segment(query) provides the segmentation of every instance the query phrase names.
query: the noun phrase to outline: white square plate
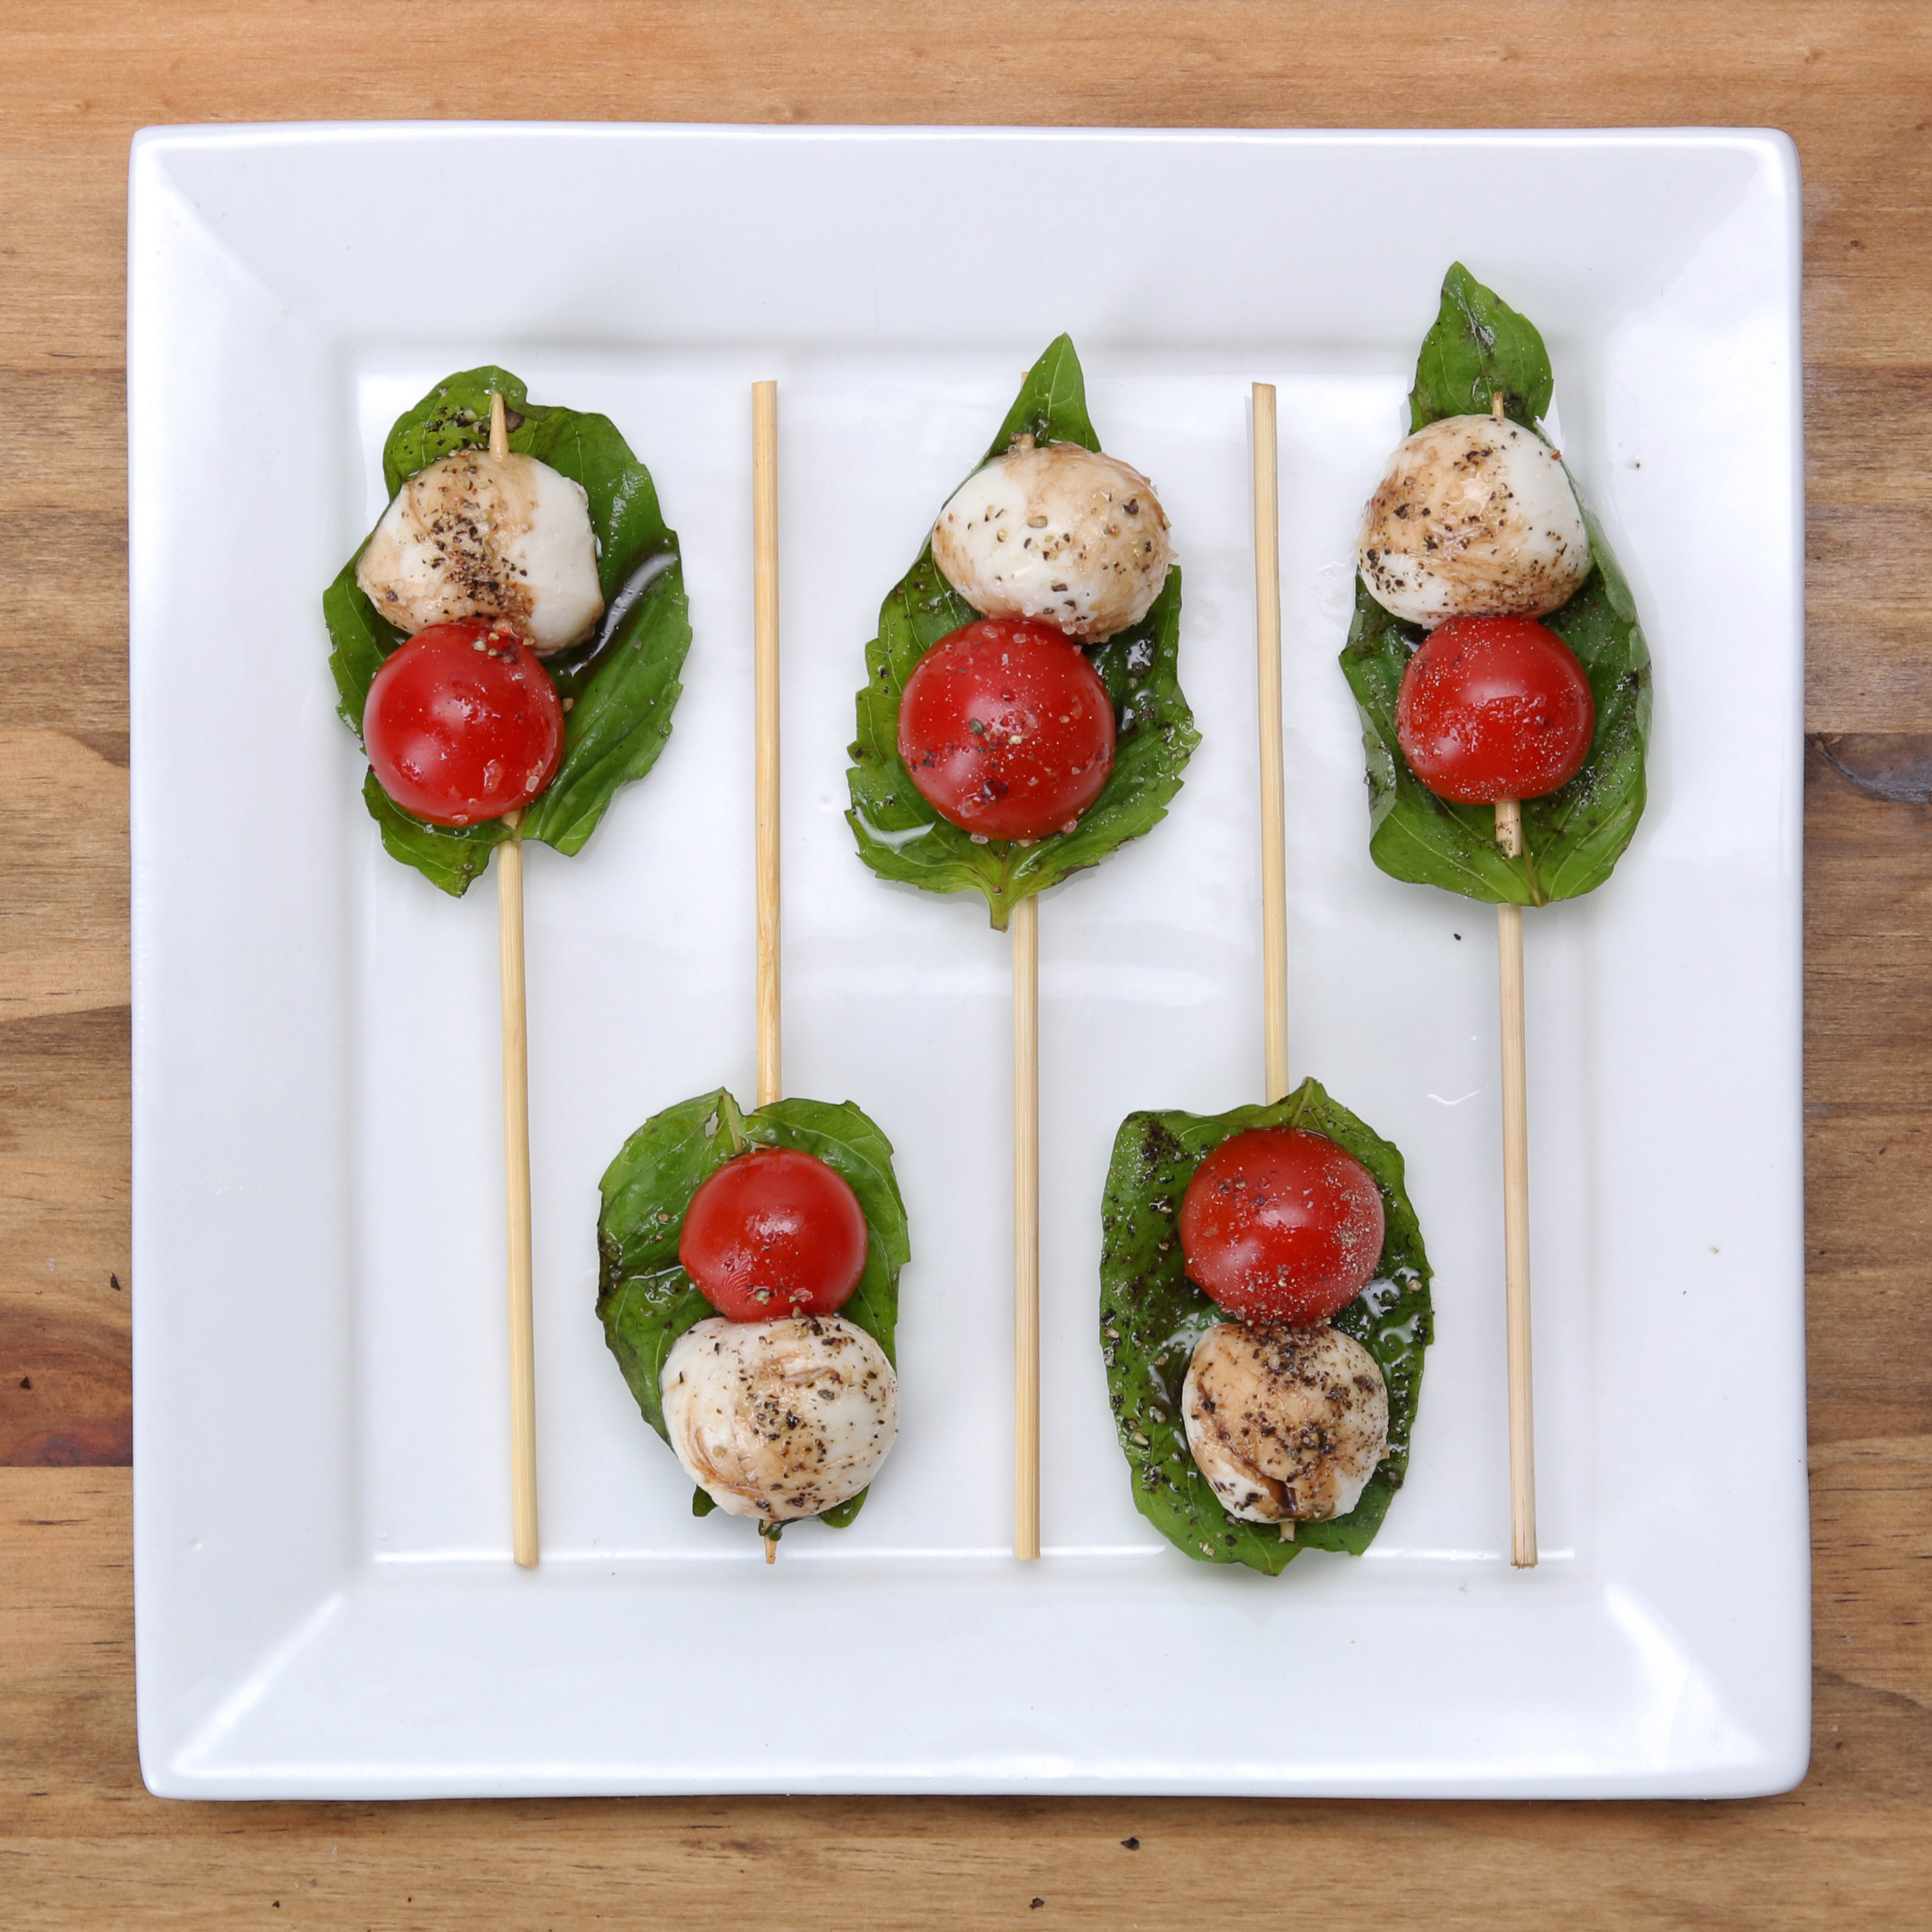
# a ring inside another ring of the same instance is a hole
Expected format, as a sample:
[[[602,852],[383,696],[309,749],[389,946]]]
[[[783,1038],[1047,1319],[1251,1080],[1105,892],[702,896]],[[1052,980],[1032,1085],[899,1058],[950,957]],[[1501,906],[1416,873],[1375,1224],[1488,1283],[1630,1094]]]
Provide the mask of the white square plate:
[[[1808,1746],[1799,1053],[1801,467],[1795,158],[1762,132],[1412,134],[448,125],[163,130],[137,141],[130,241],[139,1726],[152,1789],[200,1798],[740,1790],[1732,1796],[1781,1789]],[[575,862],[532,852],[529,884],[543,1564],[508,1562],[493,894],[453,902],[387,859],[358,794],[362,761],[334,712],[318,596],[380,508],[378,453],[391,418],[443,373],[499,360],[540,399],[608,412],[656,478],[688,569],[695,638],[669,748]],[[1568,454],[1635,584],[1658,666],[1648,816],[1613,880],[1528,921],[1542,1564],[1507,1563],[1494,921],[1486,907],[1388,880],[1367,856],[1358,728],[1335,661],[1349,604],[1353,529],[1452,258],[1544,329]],[[1293,1058],[1406,1150],[1438,1304],[1408,1484],[1364,1558],[1311,1553],[1276,1581],[1185,1562],[1134,1510],[1114,1440],[1094,1330],[1100,1186],[1114,1128],[1144,1106],[1217,1110],[1256,1097],[1261,1076],[1248,386],[1280,386],[1285,509]],[[889,888],[857,863],[841,816],[852,702],[881,598],[991,434],[1022,370],[1067,328],[1107,447],[1150,472],[1187,570],[1182,673],[1204,733],[1170,818],[1042,908],[1045,1534],[1032,1566],[1007,1554],[1010,1491],[1007,950],[976,901]],[[856,1526],[803,1526],[768,1570],[742,1525],[694,1520],[676,1466],[626,1394],[592,1310],[596,1179],[646,1114],[752,1070],[748,383],[782,382],[788,1076],[791,1090],[859,1100],[898,1150],[916,1258],[903,1278],[900,1447]]]

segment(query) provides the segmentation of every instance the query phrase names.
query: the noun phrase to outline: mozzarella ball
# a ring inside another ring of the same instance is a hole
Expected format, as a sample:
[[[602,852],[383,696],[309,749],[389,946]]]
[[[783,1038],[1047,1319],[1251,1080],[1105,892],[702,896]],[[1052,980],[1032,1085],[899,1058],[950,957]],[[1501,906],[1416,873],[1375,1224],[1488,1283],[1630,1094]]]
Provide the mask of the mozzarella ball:
[[[1513,422],[1474,414],[1444,418],[1414,432],[1397,448],[1366,507],[1358,540],[1358,565],[1375,601],[1400,619],[1430,627],[1458,614],[1541,616],[1561,608],[1580,588],[1591,570],[1589,544],[1580,508],[1558,454],[1533,433]]]
[[[1376,1360],[1354,1339],[1328,1325],[1297,1329],[1220,1323],[1204,1332],[1194,1349],[1184,1385],[1182,1404],[1186,1437],[1196,1461],[1231,1516],[1256,1522],[1324,1520],[1352,1510],[1388,1450],[1388,1401],[1385,1383]]]
[[[815,1515],[856,1496],[872,1480],[896,1437],[899,1413],[895,1371],[875,1340],[844,1317],[830,1315],[738,1324],[717,1316],[699,1322],[674,1342],[662,1372],[661,1388],[670,1444],[686,1474],[728,1514],[779,1522]]]
[[[592,631],[604,609],[586,491],[576,482],[528,454],[494,458],[482,450],[465,450],[438,460],[409,479],[387,508],[357,566],[357,582],[382,616],[410,634],[434,625],[470,618],[505,619],[542,656],[578,644]]]
[[[931,539],[934,559],[953,587],[986,617],[1044,621],[1076,639],[1103,639],[1140,621],[1157,597],[1173,560],[1167,518],[1145,477],[1114,458],[1064,442],[1040,448],[1024,436],[962,486],[940,514]]]

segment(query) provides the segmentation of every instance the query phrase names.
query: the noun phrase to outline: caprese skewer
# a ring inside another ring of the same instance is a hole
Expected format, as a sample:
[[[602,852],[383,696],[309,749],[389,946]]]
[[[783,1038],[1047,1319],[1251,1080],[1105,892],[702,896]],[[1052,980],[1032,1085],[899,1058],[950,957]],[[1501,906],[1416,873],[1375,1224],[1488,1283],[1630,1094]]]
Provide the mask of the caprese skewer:
[[[1036,364],[982,464],[951,495],[932,526],[925,554],[886,602],[860,698],[850,818],[862,858],[880,874],[942,891],[978,889],[1012,938],[1013,1039],[1015,1452],[1014,1553],[1024,1560],[1039,1555],[1038,892],[1156,823],[1177,788],[1196,734],[1174,675],[1180,591],[1166,514],[1149,479],[1097,446],[1072,343],[1061,337]]]
[[[1103,1216],[1101,1341],[1121,1445],[1133,1472],[1136,1505],[1188,1556],[1278,1573],[1302,1543],[1359,1552],[1372,1538],[1403,1470],[1430,1318],[1426,1256],[1404,1194],[1400,1156],[1310,1082],[1288,1090],[1276,416],[1273,386],[1254,385],[1254,466],[1263,894],[1264,1103],[1212,1118],[1177,1113],[1130,1114],[1117,1136]]]
[[[647,1418],[661,1431],[708,1511],[754,1520],[772,1562],[785,1524],[811,1516],[848,1523],[897,1438],[899,1398],[892,1352],[898,1271],[908,1257],[904,1219],[885,1138],[858,1108],[782,1097],[776,384],[754,386],[754,552],[758,1108],[747,1115],[722,1090],[654,1116],[626,1144],[604,1177],[599,1234],[604,1264],[598,1306],[608,1341]]]
[[[1548,360],[1538,332],[1456,264],[1445,278],[1441,313],[1418,366],[1411,427],[1366,503],[1357,540],[1358,610],[1342,661],[1387,767],[1370,772],[1375,813],[1371,850],[1384,870],[1497,902],[1513,1564],[1536,1564],[1522,908],[1590,890],[1609,874],[1642,812],[1649,664],[1631,599],[1542,424],[1552,394]],[[1398,824],[1404,835],[1401,859],[1384,830]]]
[[[511,1396],[513,1555],[520,1565],[538,1561],[526,998],[523,922],[523,841],[560,787],[568,795],[536,833],[569,851],[580,848],[616,785],[647,770],[665,734],[688,634],[674,536],[663,526],[649,478],[606,418],[529,405],[521,384],[500,369],[452,376],[398,422],[383,452],[392,496],[374,530],[323,599],[343,717],[359,735],[370,764],[364,795],[390,853],[458,896],[497,853]],[[572,452],[594,488],[511,442],[513,429],[567,462]]]

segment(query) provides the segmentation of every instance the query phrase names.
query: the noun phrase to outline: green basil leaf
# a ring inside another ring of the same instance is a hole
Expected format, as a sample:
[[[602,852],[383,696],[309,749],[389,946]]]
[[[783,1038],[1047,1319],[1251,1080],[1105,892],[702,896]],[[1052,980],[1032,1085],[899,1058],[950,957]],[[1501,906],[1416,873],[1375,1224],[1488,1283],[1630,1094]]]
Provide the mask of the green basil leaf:
[[[787,1098],[746,1114],[722,1088],[676,1105],[652,1117],[630,1138],[602,1178],[598,1234],[600,1284],[596,1309],[610,1347],[647,1423],[668,1441],[660,1386],[664,1363],[678,1336],[715,1312],[677,1261],[684,1216],[699,1186],[725,1162],[754,1147],[791,1148],[813,1155],[836,1170],[854,1190],[868,1226],[868,1255],[860,1283],[840,1313],[868,1333],[894,1361],[898,1275],[910,1256],[905,1211],[892,1168],[891,1143],[856,1105]],[[843,1528],[858,1514],[865,1492],[821,1513],[820,1520]]]
[[[569,702],[564,756],[556,779],[524,814],[520,833],[572,855],[581,850],[619,788],[646,774],[668,738],[691,633],[677,536],[665,524],[650,476],[606,416],[530,404],[524,382],[507,371],[488,365],[448,377],[396,422],[384,446],[385,482],[392,497],[410,475],[461,448],[487,446],[491,392],[503,394],[512,451],[534,455],[586,490],[606,611],[600,626],[581,644],[544,661],[560,694]],[[369,684],[404,634],[380,616],[355,582],[355,568],[365,541],[323,596],[340,714],[359,736]],[[508,835],[501,826],[451,828],[429,825],[388,799],[371,779],[364,793],[388,850],[458,897],[487,863],[487,847]]]
[[[366,808],[377,824],[383,845],[393,857],[416,868],[440,889],[458,898],[488,868],[492,848],[510,836],[509,829],[501,819],[459,828],[428,824],[399,806],[383,790],[372,770],[365,773],[363,791]]]
[[[898,717],[904,685],[922,656],[940,638],[976,619],[980,614],[951,587],[933,562],[929,543],[881,608],[878,635],[867,646],[868,684],[856,696],[857,736],[849,752],[850,823],[862,860],[880,877],[942,893],[976,890],[986,898],[994,927],[1004,930],[1014,904],[1099,861],[1163,818],[1199,736],[1177,677],[1182,572],[1173,568],[1156,601],[1138,624],[1088,649],[1116,707],[1115,764],[1102,792],[1072,830],[1028,843],[980,842],[940,817],[917,792],[898,753]],[[1063,334],[1049,346],[1030,372],[980,466],[1005,452],[1017,435],[1100,448],[1086,409],[1083,376],[1071,339]]]
[[[1300,1551],[1313,1547],[1359,1555],[1372,1541],[1406,1472],[1426,1347],[1432,1335],[1431,1273],[1398,1151],[1310,1079],[1284,1100],[1205,1117],[1178,1111],[1134,1112],[1124,1121],[1115,1140],[1103,1202],[1100,1332],[1112,1406],[1138,1509],[1178,1548],[1195,1559],[1279,1574]],[[1375,1281],[1333,1321],[1375,1356],[1388,1387],[1389,1451],[1352,1511],[1328,1522],[1298,1524],[1294,1540],[1282,1541],[1275,1526],[1243,1522],[1229,1515],[1196,1463],[1186,1441],[1180,1397],[1193,1346],[1207,1328],[1229,1318],[1185,1276],[1178,1226],[1181,1200],[1199,1161],[1227,1138],[1252,1127],[1305,1127],[1331,1138],[1362,1163],[1378,1184],[1385,1209],[1385,1238]]]
[[[380,616],[357,583],[356,572],[368,542],[366,538],[325,592],[322,608],[332,643],[330,666],[338,691],[339,715],[361,740],[362,715],[370,686],[387,656],[404,640],[404,633]]]
[[[1496,842],[1492,807],[1454,804],[1432,794],[1414,777],[1401,752],[1394,718],[1402,674],[1426,632],[1383,610],[1358,575],[1353,620],[1340,659],[1362,721],[1370,806],[1370,854],[1378,868],[1397,879],[1436,886],[1478,900],[1534,905],[1580,896],[1603,884],[1629,842],[1646,804],[1645,758],[1652,706],[1650,659],[1630,592],[1597,520],[1578,492],[1594,559],[1591,574],[1567,604],[1541,620],[1563,638],[1582,664],[1592,686],[1597,720],[1589,754],[1578,775],[1556,793],[1522,802],[1524,854],[1508,858]],[[1498,389],[1510,418],[1539,436],[1552,388],[1547,356],[1538,332],[1455,264],[1444,280],[1441,314],[1424,344],[1411,400],[1412,429],[1452,414],[1486,413]]]
[[[1411,401],[1411,433],[1445,416],[1490,413],[1496,392],[1502,392],[1506,415],[1532,430],[1549,412],[1554,379],[1545,346],[1536,327],[1474,278],[1458,262],[1445,274],[1438,318],[1423,342]]]

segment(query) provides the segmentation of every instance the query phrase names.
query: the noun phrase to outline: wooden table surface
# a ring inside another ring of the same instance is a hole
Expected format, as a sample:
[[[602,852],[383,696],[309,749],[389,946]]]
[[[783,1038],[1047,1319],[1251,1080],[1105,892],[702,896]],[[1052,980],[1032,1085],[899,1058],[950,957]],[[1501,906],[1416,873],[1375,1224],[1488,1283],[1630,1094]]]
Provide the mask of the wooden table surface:
[[[1932,1065],[1932,4],[1648,0],[1090,4],[883,4],[864,0],[556,1],[406,8],[368,0],[12,0],[0,13],[0,741],[15,817],[0,900],[0,1924],[9,1928],[1030,1927],[1286,1922],[1325,1907],[1350,1927],[1906,1927],[1932,1921],[1932,1653],[1924,1612],[1932,1556],[1932,1300],[1925,1284]],[[160,1803],[142,1790],[134,1754],[129,1563],[128,1148],[123,305],[126,145],[149,123],[448,116],[685,121],[1379,126],[1768,124],[1795,136],[1805,172],[1810,633],[1806,1094],[1816,1705],[1813,1771],[1795,1793],[1758,1802],[1558,1804],[858,1798],[225,1806]]]

